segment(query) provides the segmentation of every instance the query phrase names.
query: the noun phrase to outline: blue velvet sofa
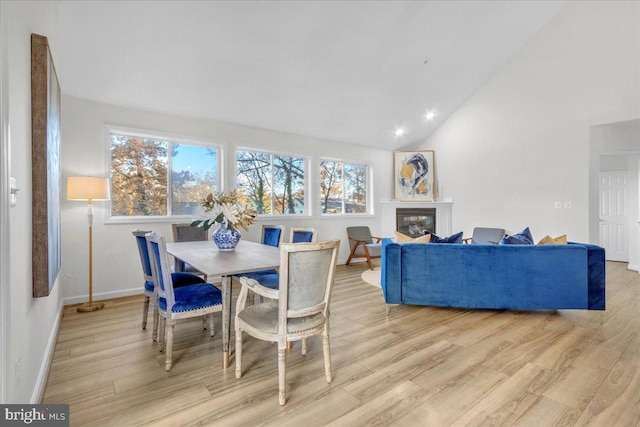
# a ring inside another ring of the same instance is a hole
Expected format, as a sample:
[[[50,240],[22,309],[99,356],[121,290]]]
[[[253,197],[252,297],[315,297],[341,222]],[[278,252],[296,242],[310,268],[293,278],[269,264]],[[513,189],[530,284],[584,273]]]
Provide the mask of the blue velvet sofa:
[[[381,284],[386,303],[493,309],[572,309],[605,310],[605,264],[604,249],[595,245],[571,243],[567,245],[485,245],[414,243],[397,244],[386,238],[382,241]]]

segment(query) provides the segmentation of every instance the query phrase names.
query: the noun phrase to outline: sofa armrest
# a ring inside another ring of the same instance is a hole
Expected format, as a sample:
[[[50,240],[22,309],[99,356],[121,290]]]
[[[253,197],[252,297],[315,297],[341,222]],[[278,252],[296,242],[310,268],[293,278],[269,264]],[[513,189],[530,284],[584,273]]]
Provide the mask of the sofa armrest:
[[[400,245],[391,241],[391,239],[382,238],[381,269],[381,285],[385,299],[386,304],[402,304],[401,267],[401,249]]]
[[[596,245],[580,243],[569,242],[568,245],[580,245],[586,247],[587,251],[588,277],[588,310],[605,310],[606,304],[606,261],[604,248]]]

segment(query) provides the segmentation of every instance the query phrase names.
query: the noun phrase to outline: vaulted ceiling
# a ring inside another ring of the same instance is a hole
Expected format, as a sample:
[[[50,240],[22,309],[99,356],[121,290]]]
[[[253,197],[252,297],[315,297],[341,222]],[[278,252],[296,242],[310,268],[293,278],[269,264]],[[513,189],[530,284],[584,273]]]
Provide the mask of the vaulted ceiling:
[[[423,141],[497,70],[506,63],[566,4],[562,1],[388,1],[138,1],[57,1],[59,36],[57,67],[63,93],[96,101],[183,116],[209,119],[385,149],[409,148]],[[396,138],[394,130],[404,127],[406,134]],[[424,118],[428,110],[436,112],[432,121]]]

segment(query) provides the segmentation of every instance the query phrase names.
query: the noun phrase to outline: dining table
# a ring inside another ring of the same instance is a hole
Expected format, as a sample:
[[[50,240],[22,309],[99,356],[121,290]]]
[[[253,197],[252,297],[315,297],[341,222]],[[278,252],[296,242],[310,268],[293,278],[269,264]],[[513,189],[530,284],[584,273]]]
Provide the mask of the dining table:
[[[241,240],[233,251],[221,251],[212,240],[207,241],[177,242],[166,244],[167,252],[176,258],[189,264],[210,278],[221,277],[222,281],[222,326],[223,356],[222,365],[224,370],[229,367],[229,347],[231,324],[231,313],[232,277],[243,273],[276,268],[280,266],[280,252],[279,248],[249,241]]]

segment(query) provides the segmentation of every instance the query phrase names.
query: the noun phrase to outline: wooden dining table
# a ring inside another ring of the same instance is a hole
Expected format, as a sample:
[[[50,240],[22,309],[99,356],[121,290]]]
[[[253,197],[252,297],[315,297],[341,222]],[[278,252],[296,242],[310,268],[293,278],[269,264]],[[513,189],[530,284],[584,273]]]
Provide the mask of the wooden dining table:
[[[223,369],[229,368],[229,349],[231,318],[231,312],[232,276],[249,272],[277,268],[280,264],[280,252],[279,248],[249,241],[241,240],[234,251],[220,251],[213,241],[202,241],[167,243],[167,253],[191,265],[196,269],[205,274],[210,278],[217,277],[222,277],[222,297]]]

